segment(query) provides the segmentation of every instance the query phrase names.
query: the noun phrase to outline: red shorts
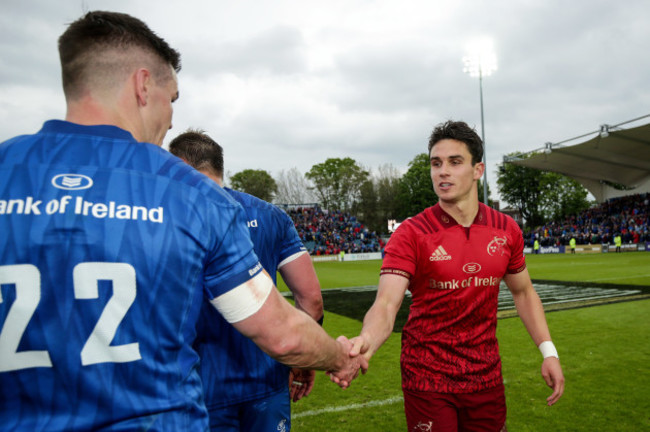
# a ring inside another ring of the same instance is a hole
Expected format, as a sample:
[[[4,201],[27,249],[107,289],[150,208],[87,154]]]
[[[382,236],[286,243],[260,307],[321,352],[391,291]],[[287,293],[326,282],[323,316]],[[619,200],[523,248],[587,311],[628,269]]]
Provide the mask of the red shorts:
[[[479,432],[500,432],[504,426],[506,419],[506,408],[504,386],[500,386],[480,392],[464,394],[454,394],[403,390],[406,419],[409,432]]]

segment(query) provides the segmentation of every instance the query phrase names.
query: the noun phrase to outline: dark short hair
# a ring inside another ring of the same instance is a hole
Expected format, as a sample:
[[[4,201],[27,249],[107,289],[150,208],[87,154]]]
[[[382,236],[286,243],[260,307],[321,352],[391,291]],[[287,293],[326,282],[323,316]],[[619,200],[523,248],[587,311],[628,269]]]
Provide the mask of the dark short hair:
[[[168,45],[166,41],[158,36],[142,21],[127,14],[103,11],[91,11],[69,25],[65,32],[59,37],[58,46],[62,70],[63,87],[66,94],[82,79],[88,56],[106,49],[122,49],[137,48],[151,53],[158,57],[164,63],[169,65],[177,72],[181,70],[180,54]]]
[[[188,129],[186,132],[182,133],[172,140],[169,145],[169,151],[176,156],[183,159],[197,170],[208,170],[219,177],[223,177],[224,165],[223,150],[221,146],[202,130],[194,129]]]
[[[453,139],[465,143],[472,158],[472,165],[482,161],[484,149],[482,141],[474,129],[470,127],[467,123],[460,121],[455,121],[449,120],[449,121],[439,124],[434,128],[429,139],[428,150],[430,154],[432,148],[440,141],[446,139]]]

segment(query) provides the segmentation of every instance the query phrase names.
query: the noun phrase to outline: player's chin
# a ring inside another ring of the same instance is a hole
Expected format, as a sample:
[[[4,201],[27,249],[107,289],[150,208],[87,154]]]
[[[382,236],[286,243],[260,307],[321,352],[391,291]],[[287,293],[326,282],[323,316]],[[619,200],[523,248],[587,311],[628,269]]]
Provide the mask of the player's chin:
[[[453,185],[449,185],[443,186],[439,185],[435,187],[434,186],[434,191],[438,197],[444,196],[448,196],[452,194],[453,194]]]
[[[448,202],[454,202],[455,200],[455,196],[451,191],[447,190],[438,190],[434,189],[434,191],[438,197],[439,201]]]

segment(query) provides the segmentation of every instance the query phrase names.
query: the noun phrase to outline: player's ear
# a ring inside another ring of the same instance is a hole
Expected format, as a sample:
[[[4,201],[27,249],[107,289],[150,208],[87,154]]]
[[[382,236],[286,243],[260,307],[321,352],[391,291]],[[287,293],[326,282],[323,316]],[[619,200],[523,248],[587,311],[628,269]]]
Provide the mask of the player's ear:
[[[147,105],[148,97],[148,92],[150,88],[152,79],[151,74],[149,70],[145,68],[140,68],[134,73],[134,77],[135,95],[139,106],[143,107]]]
[[[483,162],[479,162],[475,164],[473,168],[474,172],[473,177],[474,180],[478,180],[482,177],[485,170],[485,165]]]

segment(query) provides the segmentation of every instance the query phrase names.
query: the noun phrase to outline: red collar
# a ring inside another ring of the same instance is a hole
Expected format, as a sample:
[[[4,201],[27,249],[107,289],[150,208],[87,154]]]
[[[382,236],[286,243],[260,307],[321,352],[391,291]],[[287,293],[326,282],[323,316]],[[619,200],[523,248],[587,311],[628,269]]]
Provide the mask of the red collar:
[[[440,222],[442,226],[446,229],[450,228],[458,224],[456,220],[450,215],[442,209],[439,203],[430,208],[432,212],[436,219]],[[483,204],[479,202],[479,208],[472,225],[487,225],[487,219],[486,208]]]

